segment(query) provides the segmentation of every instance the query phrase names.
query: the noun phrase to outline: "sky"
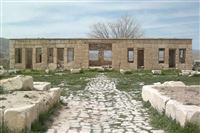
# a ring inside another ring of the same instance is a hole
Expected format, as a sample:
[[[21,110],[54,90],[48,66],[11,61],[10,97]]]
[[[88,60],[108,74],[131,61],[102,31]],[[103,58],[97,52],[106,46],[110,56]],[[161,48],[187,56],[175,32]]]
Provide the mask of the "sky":
[[[200,49],[199,33],[200,17],[200,0],[135,0],[129,1],[111,0],[103,1],[93,0],[86,1],[82,0],[76,1],[56,0],[0,0],[1,8],[0,12],[1,32],[0,37],[9,38],[87,38],[90,30],[91,25],[97,22],[108,22],[115,21],[121,16],[125,15],[132,16],[141,26],[144,32],[144,37],[149,38],[189,38],[193,39],[193,49]]]

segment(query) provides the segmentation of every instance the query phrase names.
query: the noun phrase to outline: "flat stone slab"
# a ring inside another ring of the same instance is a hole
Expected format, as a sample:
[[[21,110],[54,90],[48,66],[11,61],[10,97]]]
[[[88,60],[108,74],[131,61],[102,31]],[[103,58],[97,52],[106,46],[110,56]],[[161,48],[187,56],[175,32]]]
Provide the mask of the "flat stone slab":
[[[18,76],[11,78],[0,80],[0,86],[1,86],[6,90],[10,91],[21,90],[32,90],[33,88],[33,78],[31,76],[27,76],[19,75]]]
[[[162,84],[158,83],[157,83],[153,85],[149,85],[143,86],[142,91],[142,97],[145,102],[149,101],[153,107],[161,113],[165,113],[168,117],[170,117],[180,123],[181,126],[186,126],[184,125],[188,122],[194,123],[200,125],[200,106],[196,106],[200,104],[200,99],[199,94],[200,86],[186,86],[181,82],[169,81],[171,82],[166,82]],[[189,104],[188,106],[185,100],[189,101],[190,106]]]
[[[32,122],[34,122],[38,117],[40,113],[45,112],[50,108],[56,103],[59,101],[61,90],[60,88],[52,88],[48,91],[15,91],[11,93],[7,94],[4,94],[0,95],[1,102],[0,107],[1,105],[0,114],[0,123],[4,123],[10,130],[19,131],[23,129],[28,129],[28,131],[31,127]]]
[[[33,82],[33,86],[35,90],[44,91],[45,90],[49,90],[51,86],[51,83],[49,82]]]

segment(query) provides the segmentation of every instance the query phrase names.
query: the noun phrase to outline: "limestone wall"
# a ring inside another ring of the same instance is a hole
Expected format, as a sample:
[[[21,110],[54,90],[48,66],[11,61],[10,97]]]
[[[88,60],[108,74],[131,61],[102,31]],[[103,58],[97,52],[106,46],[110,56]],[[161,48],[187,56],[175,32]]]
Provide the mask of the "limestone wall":
[[[144,49],[144,69],[167,69],[169,66],[168,62],[169,58],[169,49],[176,49],[176,68],[181,69],[192,69],[192,39],[133,39],[111,39],[107,40],[99,39],[11,39],[10,44],[11,44],[10,51],[10,68],[17,68],[22,69],[26,68],[25,61],[25,48],[33,48],[33,56],[32,61],[33,65],[33,69],[44,69],[48,68],[47,59],[47,48],[54,48],[54,64],[57,65],[57,48],[64,48],[64,69],[79,68],[89,68],[89,43],[112,43],[112,67],[115,69],[137,69],[137,50],[141,48]],[[14,48],[22,48],[22,63],[18,64],[15,64]],[[186,62],[183,64],[179,64],[179,48],[186,48]],[[74,53],[75,57],[74,62],[67,63],[67,48],[74,48]],[[42,63],[36,63],[35,54],[35,50],[38,46],[42,48]],[[158,63],[158,48],[165,48],[165,59],[164,63]],[[134,63],[128,63],[127,58],[127,48],[134,48]]]

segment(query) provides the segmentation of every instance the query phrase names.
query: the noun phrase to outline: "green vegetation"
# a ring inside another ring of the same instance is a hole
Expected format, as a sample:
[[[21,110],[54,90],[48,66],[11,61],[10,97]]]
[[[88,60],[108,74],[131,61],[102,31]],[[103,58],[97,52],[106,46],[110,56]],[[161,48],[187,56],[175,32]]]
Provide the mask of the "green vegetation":
[[[116,80],[117,84],[117,89],[128,92],[130,94],[134,93],[133,99],[138,100],[142,100],[141,95],[142,86],[145,85],[152,84],[156,82],[160,82],[162,83],[166,81],[181,81],[188,85],[200,85],[200,76],[195,76],[191,77],[185,76],[179,76],[180,70],[162,70],[162,75],[154,75],[148,70],[138,70],[129,72],[122,74],[116,71],[112,70],[101,71],[99,70],[82,70],[81,73],[76,74],[72,74],[68,71],[61,71],[46,73],[44,71],[28,70],[23,70],[25,71],[18,72],[18,74],[29,75],[33,76],[34,81],[40,81],[51,82],[53,88],[54,87],[59,86],[63,88],[62,96],[63,95],[67,96],[71,93],[75,93],[80,90],[83,90],[89,81],[89,79],[95,77],[98,73],[103,73],[107,76],[112,78],[112,79]],[[163,129],[169,133],[199,133],[200,129],[198,126],[188,123],[184,129],[178,124],[174,121],[164,115],[160,114],[146,103],[145,102],[143,107],[147,109],[150,116],[151,122],[154,127],[159,129]],[[32,131],[36,132],[40,131],[44,131],[47,129],[47,125],[43,124],[47,121],[49,121],[49,116],[53,114],[58,107],[54,107],[49,111],[41,115],[39,119],[32,125]],[[0,93],[3,92],[1,87],[0,89]],[[15,75],[10,75],[11,77]],[[125,116],[120,116],[123,117]]]
[[[155,127],[159,129],[163,129],[168,133],[200,133],[200,127],[197,125],[189,123],[186,124],[184,128],[180,126],[180,124],[170,118],[168,118],[165,114],[161,114],[156,110],[152,107],[151,106],[149,102],[145,102],[147,103],[143,103],[144,107],[148,108],[148,112],[150,115],[150,123],[151,123],[153,127]]]
[[[39,117],[31,126],[31,131],[34,132],[43,132],[47,131],[48,127],[48,124],[45,122],[49,121],[52,121],[51,118],[52,115],[61,108],[61,104],[59,103],[58,103],[54,105],[50,110],[39,115]]]
[[[154,75],[150,72],[152,71],[144,70],[137,70],[139,71],[128,72],[130,73],[121,74],[118,72],[116,72],[104,73],[108,76],[112,78],[117,79],[117,89],[131,93],[129,94],[133,93],[137,95],[133,95],[133,99],[138,100],[142,100],[141,93],[142,89],[142,85],[146,85],[155,83],[156,82],[160,82],[162,83],[166,81],[173,81],[171,80],[177,81],[181,81],[188,85],[199,85],[200,83],[200,76],[195,76],[191,77],[185,76],[180,76],[179,74],[180,70],[163,70],[161,75]],[[174,121],[163,114],[159,114],[155,109],[151,107],[149,103],[144,103],[144,109],[145,107],[148,111],[149,116],[150,114],[150,119],[152,126],[158,129],[163,129],[168,133],[200,133],[200,127],[196,125],[189,123],[188,122],[184,128],[182,127]]]

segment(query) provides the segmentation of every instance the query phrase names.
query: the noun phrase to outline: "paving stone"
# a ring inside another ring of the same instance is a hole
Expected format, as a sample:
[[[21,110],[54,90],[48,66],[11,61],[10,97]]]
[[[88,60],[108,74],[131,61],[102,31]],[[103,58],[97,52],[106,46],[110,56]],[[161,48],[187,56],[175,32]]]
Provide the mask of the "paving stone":
[[[142,101],[138,101],[132,98],[139,93],[134,92],[130,93],[124,92],[117,90],[115,85],[115,81],[111,80],[105,76],[101,74],[95,78],[90,79],[90,81],[86,86],[84,91],[79,91],[74,95],[70,95],[67,99],[70,108],[64,111],[70,112],[68,117],[64,120],[69,122],[67,127],[70,127],[69,133],[82,132],[80,133],[93,132],[97,133],[100,132],[108,133],[131,132],[145,133],[148,132],[163,133],[162,130],[151,130],[154,129],[150,126],[149,121],[147,110],[143,109]],[[54,129],[59,129],[59,126],[54,126],[50,127]],[[66,122],[62,122],[66,124]]]

